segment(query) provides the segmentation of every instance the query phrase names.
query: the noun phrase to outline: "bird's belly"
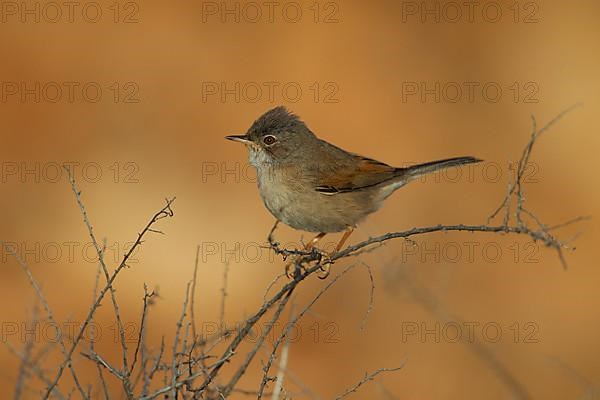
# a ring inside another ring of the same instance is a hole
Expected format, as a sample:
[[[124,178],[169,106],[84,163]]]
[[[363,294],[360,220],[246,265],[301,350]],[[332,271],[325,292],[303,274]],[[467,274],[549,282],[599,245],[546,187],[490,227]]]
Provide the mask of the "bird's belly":
[[[311,186],[298,182],[283,184],[274,180],[267,182],[259,180],[259,191],[266,207],[277,219],[295,229],[313,232],[325,232],[329,233],[342,231],[350,226],[354,226],[367,215],[376,210],[365,207],[360,207],[359,204],[372,203],[363,201],[361,197],[368,194],[358,192],[337,194],[332,196],[319,193]]]

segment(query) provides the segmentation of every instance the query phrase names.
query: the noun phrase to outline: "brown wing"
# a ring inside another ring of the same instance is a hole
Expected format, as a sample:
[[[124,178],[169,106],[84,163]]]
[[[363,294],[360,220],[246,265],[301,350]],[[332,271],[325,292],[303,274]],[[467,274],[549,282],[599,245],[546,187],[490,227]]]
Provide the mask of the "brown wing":
[[[371,159],[356,155],[352,155],[351,162],[345,162],[340,165],[336,165],[326,171],[321,173],[318,180],[319,184],[316,188],[318,192],[329,195],[360,190],[378,185],[394,178],[398,175],[398,169],[381,162]]]

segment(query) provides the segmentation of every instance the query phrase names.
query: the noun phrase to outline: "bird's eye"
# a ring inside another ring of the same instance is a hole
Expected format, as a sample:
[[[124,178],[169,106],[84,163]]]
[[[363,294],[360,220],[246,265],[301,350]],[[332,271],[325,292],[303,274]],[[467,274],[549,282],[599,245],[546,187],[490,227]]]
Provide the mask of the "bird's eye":
[[[263,142],[264,144],[269,146],[273,144],[277,141],[277,139],[276,137],[271,135],[268,135],[263,138]]]

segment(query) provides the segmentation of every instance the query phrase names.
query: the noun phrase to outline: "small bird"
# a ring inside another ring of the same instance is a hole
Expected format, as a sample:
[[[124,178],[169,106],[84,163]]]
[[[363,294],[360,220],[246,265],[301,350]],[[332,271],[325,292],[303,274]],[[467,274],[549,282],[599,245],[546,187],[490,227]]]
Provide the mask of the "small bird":
[[[358,223],[381,207],[385,199],[398,189],[420,176],[443,169],[482,161],[473,157],[458,157],[435,161],[403,168],[396,168],[379,161],[346,151],[317,137],[298,116],[279,106],[268,111],[258,118],[244,135],[232,135],[225,138],[245,144],[249,152],[249,162],[256,168],[259,192],[266,207],[276,219],[295,229],[319,233],[304,249],[310,249],[328,233],[346,231],[332,254],[340,250]]]

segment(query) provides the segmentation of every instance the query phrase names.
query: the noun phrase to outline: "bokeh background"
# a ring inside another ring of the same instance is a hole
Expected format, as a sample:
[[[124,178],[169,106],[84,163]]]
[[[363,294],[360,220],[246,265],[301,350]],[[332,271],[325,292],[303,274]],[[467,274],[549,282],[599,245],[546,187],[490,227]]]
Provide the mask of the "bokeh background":
[[[71,161],[96,234],[109,242],[108,257],[114,265],[151,215],[162,206],[165,197],[176,196],[175,217],[159,224],[165,235],[152,235],[135,255],[136,261],[119,279],[116,288],[125,321],[138,323],[144,284],[160,289],[160,297],[149,318],[149,341],[157,347],[163,334],[170,344],[199,245],[201,253],[196,304],[198,317],[208,328],[219,321],[224,262],[229,257],[225,322],[231,326],[260,307],[266,286],[282,271],[283,262],[261,247],[274,220],[262,204],[243,147],[222,139],[226,134],[243,133],[260,113],[282,103],[301,116],[318,135],[352,151],[396,165],[469,154],[485,159],[484,167],[430,177],[400,190],[353,235],[351,242],[387,232],[440,223],[484,223],[506,192],[509,162],[516,162],[531,133],[531,114],[542,124],[577,102],[584,103],[543,136],[533,150],[526,191],[527,207],[549,226],[574,217],[597,214],[599,201],[597,173],[600,46],[600,3],[594,0],[477,3],[471,18],[465,3],[379,1],[275,2],[272,17],[263,3],[174,1],[79,3],[71,18],[65,5],[60,17],[48,2],[3,2],[0,38],[2,97],[0,105],[2,181],[0,239],[15,244],[39,281],[59,321],[82,321],[91,301],[96,266],[83,221],[64,173],[57,178],[57,164]],[[373,309],[363,330],[360,325],[369,304],[370,278],[364,267],[354,270],[326,294],[299,326],[300,337],[289,346],[289,369],[294,375],[284,386],[296,399],[305,387],[322,398],[331,398],[362,378],[367,371],[404,364],[403,370],[384,375],[362,388],[355,398],[458,399],[528,397],[550,399],[596,399],[600,385],[598,225],[593,219],[559,231],[565,240],[579,234],[566,258],[570,269],[564,271],[555,252],[513,235],[435,234],[415,238],[416,244],[396,241],[360,258],[373,269],[375,286]],[[0,288],[2,341],[22,349],[22,322],[30,320],[35,296],[18,264],[3,249]],[[111,307],[106,303],[97,316],[103,333],[98,349],[110,360],[119,360]],[[19,363],[4,344],[0,349],[0,398],[11,397]],[[301,308],[325,283],[314,278],[297,292],[294,301]],[[250,390],[258,388],[262,353],[239,386]],[[97,384],[94,365],[82,359],[75,363],[87,382]],[[278,234],[281,242],[309,240],[309,234],[282,228]],[[32,385],[23,398],[37,398],[40,385]],[[465,340],[454,342],[457,324]],[[18,333],[7,334],[8,325],[17,323]],[[68,388],[71,380],[66,374],[61,387]],[[39,347],[48,339],[38,331]],[[335,271],[354,260],[336,264]]]

